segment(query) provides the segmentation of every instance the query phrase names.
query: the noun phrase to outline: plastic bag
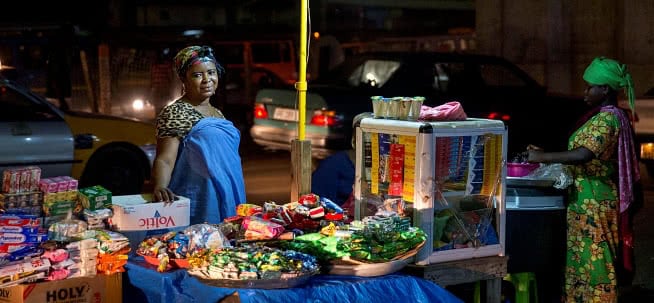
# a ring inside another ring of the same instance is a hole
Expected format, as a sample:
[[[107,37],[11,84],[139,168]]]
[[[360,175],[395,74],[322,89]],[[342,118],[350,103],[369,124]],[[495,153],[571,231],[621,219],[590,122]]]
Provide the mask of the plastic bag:
[[[574,179],[572,174],[568,167],[560,163],[553,163],[551,164],[542,164],[540,167],[529,173],[528,177],[532,178],[543,179],[549,179],[555,181],[553,187],[557,189],[564,189],[571,185]]]

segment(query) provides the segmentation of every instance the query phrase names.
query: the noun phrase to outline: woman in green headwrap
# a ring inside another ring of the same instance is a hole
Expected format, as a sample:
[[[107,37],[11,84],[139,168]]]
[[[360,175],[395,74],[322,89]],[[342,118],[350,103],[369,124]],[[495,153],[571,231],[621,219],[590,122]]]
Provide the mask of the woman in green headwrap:
[[[592,109],[578,123],[579,127],[573,132],[568,142],[568,150],[560,152],[547,152],[532,146],[528,147],[528,161],[543,163],[559,163],[568,164],[574,175],[574,185],[570,190],[567,212],[567,251],[565,273],[564,302],[617,302],[618,274],[627,273],[633,270],[632,254],[633,240],[629,219],[629,208],[634,198],[634,185],[639,179],[638,165],[634,150],[633,131],[628,115],[617,106],[618,93],[621,88],[625,89],[632,113],[634,109],[634,96],[632,79],[625,66],[614,60],[602,57],[594,59],[584,72],[583,78],[588,84],[585,94],[585,101]]]

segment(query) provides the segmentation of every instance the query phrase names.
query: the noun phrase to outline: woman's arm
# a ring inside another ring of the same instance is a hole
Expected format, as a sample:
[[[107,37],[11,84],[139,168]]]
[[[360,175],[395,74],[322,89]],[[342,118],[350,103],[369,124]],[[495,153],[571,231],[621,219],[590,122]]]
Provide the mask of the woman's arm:
[[[595,158],[595,155],[592,151],[585,147],[579,147],[572,150],[559,152],[545,152],[542,150],[536,149],[532,149],[528,150],[528,155],[527,162],[546,163],[578,164],[587,162]]]
[[[180,139],[176,137],[157,138],[157,154],[154,161],[152,177],[153,177],[154,188],[153,195],[155,201],[174,201],[175,195],[168,187],[176,160]]]

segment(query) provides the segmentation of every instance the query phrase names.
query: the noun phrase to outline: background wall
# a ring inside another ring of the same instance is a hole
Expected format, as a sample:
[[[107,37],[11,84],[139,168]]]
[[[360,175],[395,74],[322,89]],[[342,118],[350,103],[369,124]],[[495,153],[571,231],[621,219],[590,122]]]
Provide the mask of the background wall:
[[[502,56],[516,63],[526,70],[543,85],[547,86],[550,92],[568,94],[582,94],[585,86],[581,76],[585,67],[595,56],[604,56],[614,58],[628,65],[634,80],[637,96],[654,86],[654,23],[650,20],[654,12],[654,1],[630,0],[605,0],[601,1],[587,0],[485,0],[476,2],[476,32],[478,41],[477,52]]]

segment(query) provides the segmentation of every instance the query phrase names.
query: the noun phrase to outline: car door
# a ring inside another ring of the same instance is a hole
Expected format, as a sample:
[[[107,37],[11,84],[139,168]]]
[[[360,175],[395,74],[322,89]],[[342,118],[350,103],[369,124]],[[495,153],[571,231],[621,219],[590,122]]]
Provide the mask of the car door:
[[[8,82],[0,82],[0,171],[10,167],[16,167],[30,165],[36,165],[41,167],[43,177],[63,175],[70,175],[74,158],[73,154],[74,144],[73,138],[70,130],[63,118],[63,114],[44,100]]]

